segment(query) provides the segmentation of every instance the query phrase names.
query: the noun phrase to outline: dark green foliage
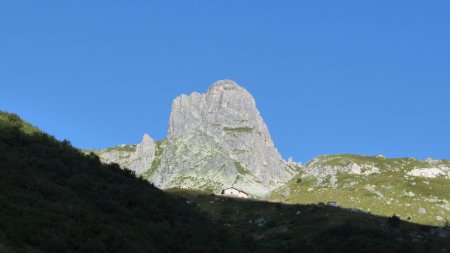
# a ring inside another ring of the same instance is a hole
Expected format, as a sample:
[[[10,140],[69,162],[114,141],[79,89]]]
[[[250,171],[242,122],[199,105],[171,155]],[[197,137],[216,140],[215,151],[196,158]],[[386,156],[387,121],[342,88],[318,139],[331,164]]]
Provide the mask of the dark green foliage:
[[[23,126],[23,122],[17,114],[7,114],[7,119],[11,126],[19,127],[19,128]]]
[[[226,232],[216,227],[197,210],[180,201],[176,200],[154,187],[146,181],[136,178],[133,171],[120,168],[117,164],[103,165],[95,154],[84,155],[72,147],[69,141],[60,142],[22,121],[17,115],[0,112],[0,252],[224,252],[235,251],[233,244],[227,241]]]
[[[398,228],[400,226],[400,222],[401,222],[400,218],[394,214],[393,216],[387,218],[387,222],[390,227],[394,228]]]
[[[311,205],[289,205],[259,201],[228,198],[219,198],[210,204],[211,200],[218,198],[194,191],[178,191],[174,189],[170,191],[174,196],[183,197],[199,204],[202,209],[209,214],[212,220],[218,221],[218,225],[224,226],[231,231],[231,235],[236,241],[240,241],[249,251],[262,253],[267,252],[322,252],[326,253],[337,252],[378,252],[382,253],[397,252],[448,252],[443,250],[450,248],[450,240],[432,235],[431,231],[434,227],[415,224],[398,220],[399,224],[394,229],[387,224],[386,217],[377,216],[361,212],[357,212],[335,207]],[[260,227],[256,221],[260,218],[264,218],[265,224]]]
[[[351,220],[348,220],[343,223],[322,232],[320,238],[328,241],[327,245],[323,244],[319,246],[325,250],[339,249],[343,252],[388,252],[397,243],[389,243],[389,234],[368,222],[364,222]]]

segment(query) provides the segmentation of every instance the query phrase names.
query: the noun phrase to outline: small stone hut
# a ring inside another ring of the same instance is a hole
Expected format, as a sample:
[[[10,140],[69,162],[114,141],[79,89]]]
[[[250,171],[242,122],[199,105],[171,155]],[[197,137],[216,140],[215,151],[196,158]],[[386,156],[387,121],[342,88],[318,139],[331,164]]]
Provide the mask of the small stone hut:
[[[231,197],[244,198],[248,198],[249,196],[249,194],[243,191],[233,187],[229,187],[221,191],[221,195]]]

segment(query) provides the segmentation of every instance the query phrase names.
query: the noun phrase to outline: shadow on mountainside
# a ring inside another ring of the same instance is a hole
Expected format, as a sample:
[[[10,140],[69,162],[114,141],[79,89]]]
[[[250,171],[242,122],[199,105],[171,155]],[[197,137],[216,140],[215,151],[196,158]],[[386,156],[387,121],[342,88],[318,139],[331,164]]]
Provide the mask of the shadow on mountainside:
[[[197,210],[171,197],[144,180],[137,178],[130,170],[122,169],[117,165],[103,165],[97,156],[85,155],[71,146],[68,141],[60,142],[20,119],[17,115],[0,112],[0,252],[163,252],[239,252],[240,248],[226,236],[226,230],[216,226]]]
[[[406,252],[450,252],[450,229],[412,223],[401,221],[397,216],[387,217],[378,216],[360,211],[322,205],[292,205],[277,203],[215,196],[198,191],[191,191],[176,189],[172,189],[167,192],[188,204],[195,206],[206,213],[217,225],[226,227],[236,241],[241,241],[248,250],[255,252]]]
[[[136,177],[131,171],[114,164],[108,165],[102,164],[96,155],[84,155],[67,141],[60,142],[20,119],[17,115],[0,112],[0,252],[445,252],[450,250],[450,240],[437,236],[438,228],[420,225],[326,206],[294,205],[223,198],[198,192],[171,190],[167,195],[146,181]]]

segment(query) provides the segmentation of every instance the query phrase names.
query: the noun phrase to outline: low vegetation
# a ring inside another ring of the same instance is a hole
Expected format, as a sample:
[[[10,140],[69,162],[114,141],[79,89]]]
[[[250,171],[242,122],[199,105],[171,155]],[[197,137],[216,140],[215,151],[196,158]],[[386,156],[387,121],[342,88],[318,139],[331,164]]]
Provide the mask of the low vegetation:
[[[251,174],[249,170],[244,167],[241,163],[236,161],[235,164],[235,166],[239,174],[243,175],[247,175]]]
[[[164,140],[162,141],[157,141],[156,143],[155,158],[152,163],[150,169],[146,171],[142,174],[142,177],[147,180],[151,178],[158,168],[161,162],[161,156],[163,151],[163,147],[166,143],[166,141]]]
[[[321,166],[346,166],[353,163],[360,165],[370,165],[378,168],[384,171],[400,171],[398,170],[406,171],[411,170],[415,168],[424,168],[429,167],[434,165],[426,160],[419,160],[412,158],[387,158],[380,155],[378,156],[365,156],[350,154],[340,154],[338,155],[326,155],[318,157],[307,164],[306,163],[306,167],[310,166],[313,163],[320,163]],[[440,160],[439,162],[445,165],[450,166],[450,161],[446,160]]]
[[[223,130],[227,132],[242,133],[252,133],[254,129],[249,127],[239,127],[235,128],[225,127]]]
[[[15,115],[1,112],[0,121],[0,252],[162,252],[227,252],[238,251],[239,247],[227,239],[227,231],[216,226],[197,210],[183,202],[177,201],[142,179],[136,178],[132,172],[115,164],[103,165],[96,155],[86,155],[71,146],[69,141],[60,142],[23,121]]]
[[[137,145],[133,145],[123,144],[124,145],[115,146],[117,147],[108,148],[104,151],[111,151],[128,152],[135,152]]]
[[[255,252],[444,252],[450,248],[450,228],[421,225],[407,222],[396,216],[382,217],[355,210],[351,210],[323,205],[296,205],[226,198],[195,191],[171,190],[166,193],[159,190],[142,178],[137,178],[132,171],[120,167],[116,164],[104,165],[94,153],[86,154],[72,147],[69,141],[59,141],[20,119],[17,115],[0,112],[0,253],[30,252],[34,253],[53,252]]]
[[[355,208],[378,215],[389,216],[395,214],[404,220],[425,224],[442,226],[450,216],[450,180],[443,177],[429,178],[411,176],[407,173],[415,168],[425,168],[429,166],[436,166],[435,163],[446,166],[448,161],[427,162],[409,158],[390,159],[382,157],[372,157],[352,155],[333,155],[320,157],[307,164],[302,174],[289,181],[286,186],[274,192],[268,199],[273,200],[278,200],[291,204],[316,204],[320,202],[336,201],[341,207],[350,208]],[[353,164],[361,165],[361,174],[356,173],[344,168],[351,168]],[[376,173],[364,174],[364,169],[376,171]],[[316,168],[324,168],[313,173],[308,172]],[[334,174],[327,174],[327,171],[334,171]]]
[[[318,205],[290,205],[279,203],[221,197],[198,191],[191,191],[176,189],[170,189],[170,194],[208,214],[208,217],[218,225],[227,229],[234,240],[240,242],[246,250],[253,252],[376,252],[384,253],[389,252],[446,252],[450,247],[450,239],[438,236],[450,234],[450,230],[423,225],[415,224],[400,220],[397,216],[385,217],[372,215],[359,210],[349,210],[322,204]]]

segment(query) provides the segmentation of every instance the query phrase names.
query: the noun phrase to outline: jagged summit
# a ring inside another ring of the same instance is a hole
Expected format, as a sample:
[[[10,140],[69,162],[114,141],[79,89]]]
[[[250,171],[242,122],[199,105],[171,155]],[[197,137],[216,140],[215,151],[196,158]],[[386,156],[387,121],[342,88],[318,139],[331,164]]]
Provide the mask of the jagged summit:
[[[168,133],[168,145],[179,145],[180,140],[187,140],[192,149],[199,150],[199,157],[211,150],[205,150],[207,146],[220,148],[216,155],[222,157],[218,160],[231,159],[231,167],[226,168],[225,164],[216,163],[219,168],[206,168],[202,173],[223,169],[227,175],[238,175],[240,167],[246,174],[246,180],[242,176],[233,178],[226,184],[239,186],[245,190],[252,192],[252,187],[259,185],[253,192],[261,193],[291,178],[292,173],[278,152],[273,143],[268,130],[257,108],[253,96],[246,90],[233,81],[229,80],[220,80],[209,87],[208,91],[204,94],[194,93],[188,96],[184,95],[178,97],[173,101]],[[179,157],[186,157],[184,153],[178,153],[166,164],[163,159],[154,179],[155,184],[164,187],[167,183],[171,185],[169,177],[159,177],[166,167],[167,171],[177,160],[177,167],[186,169],[186,173],[190,173],[192,167],[203,168],[204,164],[195,164],[195,159],[191,159],[187,162],[179,161]],[[204,140],[205,136],[215,141],[215,144],[210,143],[206,146]],[[205,159],[216,159],[214,153]],[[161,155],[164,159],[165,153]],[[201,163],[205,161],[197,161]]]
[[[210,130],[219,126],[225,127],[238,125],[241,127],[248,127],[252,128],[257,127],[257,131],[266,131],[261,125],[256,123],[259,113],[256,108],[255,100],[249,92],[231,80],[220,80],[209,87],[207,93],[202,94],[195,92],[188,96],[184,95],[179,96],[173,101],[168,134],[169,138],[180,136],[199,127],[204,127]]]
[[[153,141],[153,140],[150,136],[149,134],[145,133],[143,136],[143,141]]]
[[[236,91],[247,92],[248,94],[248,91],[242,87],[232,80],[226,79],[224,80],[219,80],[209,87],[208,92],[209,93],[219,93],[228,90],[232,90]]]

